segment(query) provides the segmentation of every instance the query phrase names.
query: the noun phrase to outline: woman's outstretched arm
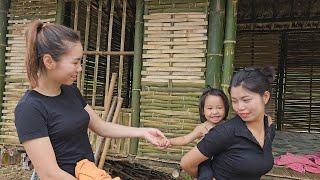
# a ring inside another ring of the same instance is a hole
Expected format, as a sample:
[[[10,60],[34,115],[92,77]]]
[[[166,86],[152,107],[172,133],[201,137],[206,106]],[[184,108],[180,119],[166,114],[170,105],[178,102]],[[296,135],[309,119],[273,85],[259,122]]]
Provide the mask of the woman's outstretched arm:
[[[88,112],[90,117],[89,128],[100,136],[114,138],[136,137],[144,138],[153,145],[161,147],[168,146],[169,142],[161,131],[157,129],[153,128],[139,128],[120,125],[103,121],[89,105],[87,105],[84,109]]]

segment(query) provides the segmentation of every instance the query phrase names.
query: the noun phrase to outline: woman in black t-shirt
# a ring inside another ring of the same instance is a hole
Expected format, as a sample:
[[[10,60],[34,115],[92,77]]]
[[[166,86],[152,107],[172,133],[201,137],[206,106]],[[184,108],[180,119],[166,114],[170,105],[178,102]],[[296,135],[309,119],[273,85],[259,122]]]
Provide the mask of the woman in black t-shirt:
[[[274,71],[270,66],[261,70],[256,68],[248,68],[238,71],[233,77],[230,84],[229,91],[231,97],[233,109],[237,115],[230,120],[211,129],[201,141],[194,148],[184,155],[181,161],[181,167],[192,176],[196,178],[198,171],[198,165],[209,158],[212,158],[212,167],[214,178],[219,179],[226,179],[235,180],[239,179],[248,180],[256,180],[273,168],[272,143],[275,133],[275,127],[265,114],[265,105],[269,102],[271,85],[274,77]]]
[[[32,90],[27,91],[18,104],[15,110],[15,122],[19,138],[41,179],[52,179],[67,180],[75,179],[74,169],[77,161],[84,159],[93,160],[93,154],[87,134],[88,127],[100,136],[113,138],[132,137],[142,137],[154,145],[159,146],[167,146],[168,142],[160,130],[152,128],[138,128],[130,127],[104,122],[86,102],[82,97],[78,89],[72,85],[81,71],[81,61],[83,52],[79,37],[76,32],[69,28],[60,25],[52,24],[44,24],[39,21],[35,21],[29,25],[26,34],[26,41],[27,45],[25,62],[28,78],[30,82]]]

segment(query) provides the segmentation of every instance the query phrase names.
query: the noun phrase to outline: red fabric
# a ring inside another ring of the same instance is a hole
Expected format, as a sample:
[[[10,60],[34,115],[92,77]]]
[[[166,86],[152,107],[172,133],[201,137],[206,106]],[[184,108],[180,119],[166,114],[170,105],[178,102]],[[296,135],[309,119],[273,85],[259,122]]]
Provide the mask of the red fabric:
[[[301,173],[305,173],[306,171],[312,173],[320,173],[320,152],[318,153],[311,154],[307,155],[297,155],[290,153],[287,152],[285,155],[282,155],[274,159],[274,163],[277,165],[284,166],[291,169]]]

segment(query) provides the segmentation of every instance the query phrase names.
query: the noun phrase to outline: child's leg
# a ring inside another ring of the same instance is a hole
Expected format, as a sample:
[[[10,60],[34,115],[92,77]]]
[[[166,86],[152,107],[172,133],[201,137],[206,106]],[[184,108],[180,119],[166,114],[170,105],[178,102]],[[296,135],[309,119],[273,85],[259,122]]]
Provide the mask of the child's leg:
[[[213,172],[212,163],[211,159],[209,159],[201,163],[198,167],[198,176],[197,180],[211,180],[215,177],[213,177]]]

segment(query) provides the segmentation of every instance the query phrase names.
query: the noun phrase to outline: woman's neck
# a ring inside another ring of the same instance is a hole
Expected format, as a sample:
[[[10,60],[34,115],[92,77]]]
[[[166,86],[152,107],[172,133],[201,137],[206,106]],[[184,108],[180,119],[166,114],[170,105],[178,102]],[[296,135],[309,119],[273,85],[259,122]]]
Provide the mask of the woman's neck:
[[[44,95],[49,96],[56,96],[60,94],[61,93],[61,89],[60,88],[61,84],[54,81],[50,80],[44,76],[40,76],[38,80],[38,86],[33,89],[34,90]]]
[[[252,130],[259,132],[263,132],[264,126],[264,114],[263,114],[259,116],[256,120],[248,122],[246,122],[247,127]]]

